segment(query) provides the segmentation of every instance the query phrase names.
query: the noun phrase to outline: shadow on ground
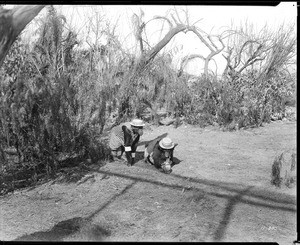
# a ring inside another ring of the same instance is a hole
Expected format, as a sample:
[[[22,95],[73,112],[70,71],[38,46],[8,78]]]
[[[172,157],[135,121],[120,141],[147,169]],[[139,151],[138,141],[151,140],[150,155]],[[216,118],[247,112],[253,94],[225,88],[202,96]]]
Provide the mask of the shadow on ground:
[[[99,173],[120,177],[126,179],[130,179],[136,182],[145,182],[164,187],[180,190],[184,189],[187,191],[196,191],[205,192],[206,195],[210,195],[215,197],[222,198],[227,200],[227,204],[225,208],[220,222],[213,235],[213,240],[217,242],[222,241],[226,233],[227,228],[230,223],[231,217],[235,207],[238,204],[245,204],[251,206],[262,207],[275,210],[280,210],[286,212],[296,213],[296,200],[290,196],[282,194],[282,197],[278,197],[275,193],[268,191],[255,189],[255,186],[233,187],[234,183],[221,182],[210,180],[205,180],[193,178],[188,178],[178,175],[169,175],[178,179],[178,184],[171,184],[162,182],[158,180],[147,179],[139,176],[132,176],[121,173],[98,170]],[[180,181],[181,180],[188,180],[188,182],[200,184],[209,187],[214,187],[213,191],[210,189],[206,190],[201,187],[195,187],[190,188],[185,184]],[[225,190],[228,193],[224,193]]]
[[[229,225],[230,221],[230,217],[233,212],[234,208],[235,205],[241,201],[242,197],[248,193],[250,189],[254,188],[251,186],[250,186],[239,193],[233,197],[229,199],[228,198],[228,203],[224,211],[221,222],[219,224],[215,232],[214,233],[214,241],[221,241],[224,236],[228,225]]]
[[[31,234],[24,235],[14,240],[15,241],[61,241],[67,237],[72,235],[76,235],[76,233],[81,233],[80,240],[91,241],[102,241],[106,237],[111,236],[111,231],[109,228],[94,224],[92,222],[93,217],[99,213],[110,204],[132,187],[136,182],[135,180],[134,182],[125,187],[121,192],[116,194],[109,200],[98,209],[87,217],[83,218],[81,217],[77,217],[59,222],[49,231],[43,231],[35,232]]]
[[[65,238],[78,232],[85,227],[89,228],[84,230],[84,234],[87,240],[101,241],[105,237],[110,236],[110,231],[98,225],[94,224],[89,224],[89,220],[85,218],[79,217],[74,218],[62,221],[57,224],[49,231],[41,231],[19,237],[14,241],[61,241]]]
[[[178,190],[195,191],[199,191],[211,196],[226,199],[227,203],[225,207],[220,221],[216,229],[213,234],[213,241],[221,241],[225,237],[226,231],[231,221],[235,207],[239,204],[243,204],[251,206],[262,207],[275,210],[280,210],[285,212],[296,213],[296,203],[295,198],[284,194],[278,197],[277,193],[266,190],[257,189],[253,186],[237,186],[236,183],[222,182],[215,180],[210,180],[187,177],[174,174],[164,177],[152,179],[146,174],[137,176],[135,172],[129,173],[125,173],[117,169],[102,170],[90,169],[90,172],[97,172],[109,176],[114,176],[133,181],[104,204],[87,217],[77,217],[60,222],[53,227],[50,231],[41,231],[19,237],[15,241],[60,241],[69,236],[75,235],[86,227],[84,237],[88,240],[100,241],[111,234],[110,228],[105,228],[97,224],[92,224],[92,219],[110,204],[117,200],[117,198],[127,192],[131,187],[137,183],[150,183],[154,185]],[[136,164],[140,167],[139,161],[143,160],[144,156],[144,152],[136,152]],[[170,178],[177,181],[173,184],[167,183],[166,178]],[[181,162],[179,159],[174,157],[175,165]],[[140,145],[145,145],[153,140],[141,142]],[[165,137],[168,134],[164,134],[154,139]],[[157,170],[153,166],[153,172]],[[193,187],[188,187],[193,183]]]

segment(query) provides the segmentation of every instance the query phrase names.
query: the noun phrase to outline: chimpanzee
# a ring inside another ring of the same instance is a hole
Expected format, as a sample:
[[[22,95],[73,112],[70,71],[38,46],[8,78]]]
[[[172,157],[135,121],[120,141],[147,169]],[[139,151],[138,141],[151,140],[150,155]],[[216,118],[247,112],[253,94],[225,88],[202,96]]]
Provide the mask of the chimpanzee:
[[[118,159],[122,159],[127,162],[127,166],[132,166],[134,163],[135,154],[140,137],[141,136],[143,135],[143,128],[145,125],[142,120],[138,119],[134,119],[129,123],[125,123],[114,127],[111,131],[110,137],[109,140],[109,146],[111,150],[112,156],[113,158],[117,157]],[[122,158],[124,151],[125,153],[126,159]]]
[[[166,137],[162,139],[156,139],[151,142],[147,145],[145,147],[144,157],[144,161],[153,165],[165,173],[168,174],[172,172],[172,169],[171,169],[174,164],[173,159],[173,153],[174,149],[178,144],[173,143],[171,139],[167,137]]]

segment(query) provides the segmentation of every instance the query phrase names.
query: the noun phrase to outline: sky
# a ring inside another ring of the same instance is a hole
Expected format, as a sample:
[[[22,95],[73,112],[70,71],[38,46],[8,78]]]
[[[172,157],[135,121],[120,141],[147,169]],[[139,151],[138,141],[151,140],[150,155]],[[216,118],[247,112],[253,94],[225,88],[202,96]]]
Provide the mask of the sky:
[[[266,24],[271,29],[277,29],[282,22],[289,23],[296,23],[297,15],[297,6],[296,2],[283,2],[274,7],[260,6],[207,6],[199,5],[175,6],[178,10],[187,8],[189,13],[189,19],[190,23],[200,20],[197,24],[203,31],[213,34],[219,34],[233,23],[238,25],[246,20],[259,30]],[[76,29],[82,42],[82,47],[86,46],[85,40],[93,41],[93,37],[91,33],[87,34],[87,28],[91,26],[89,23],[89,17],[97,15],[108,20],[113,24],[116,24],[116,33],[124,48],[134,53],[135,44],[132,32],[131,16],[135,13],[139,14],[141,8],[144,13],[144,21],[146,22],[155,16],[165,16],[168,10],[174,8],[174,6],[160,5],[123,5],[125,6],[109,5],[57,5],[58,12],[66,16],[68,25],[71,28]],[[193,34],[186,34],[180,33],[167,45],[166,51],[173,50],[173,66],[177,67],[182,56],[193,53],[198,53],[204,55],[208,54],[208,49],[200,43],[199,39]],[[167,27],[166,23],[162,31],[162,21],[152,21],[147,26],[147,36],[151,44],[157,43],[167,31]],[[188,72],[198,75],[201,71],[199,61],[193,62],[187,66]],[[220,53],[216,58],[217,66],[217,72],[219,73],[223,71],[225,64],[225,60]],[[32,37],[33,24],[27,28],[27,37]],[[212,61],[210,69],[215,70],[216,68]],[[43,9],[39,16],[45,14],[45,9]],[[105,44],[105,39],[99,40]]]

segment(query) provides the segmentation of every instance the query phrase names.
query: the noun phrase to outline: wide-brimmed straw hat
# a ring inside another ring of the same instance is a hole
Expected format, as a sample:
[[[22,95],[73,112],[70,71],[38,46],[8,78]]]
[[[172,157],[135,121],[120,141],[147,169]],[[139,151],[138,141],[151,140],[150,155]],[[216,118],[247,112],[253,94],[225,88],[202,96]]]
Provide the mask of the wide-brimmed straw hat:
[[[145,125],[143,121],[144,120],[138,119],[133,119],[130,123],[131,126],[138,127],[144,127]]]
[[[170,138],[166,137],[164,138],[163,139],[159,141],[159,146],[164,149],[170,149],[174,148],[175,145]]]

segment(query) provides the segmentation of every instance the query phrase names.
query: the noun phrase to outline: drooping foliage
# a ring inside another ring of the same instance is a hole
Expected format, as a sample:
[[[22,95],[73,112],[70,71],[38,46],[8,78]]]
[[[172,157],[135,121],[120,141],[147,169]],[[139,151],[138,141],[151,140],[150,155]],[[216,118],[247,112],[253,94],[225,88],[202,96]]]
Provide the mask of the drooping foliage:
[[[31,176],[46,175],[54,174],[67,156],[76,155],[80,159],[86,159],[91,158],[94,162],[105,158],[105,146],[95,138],[88,120],[82,121],[84,104],[78,96],[79,89],[75,83],[73,48],[76,43],[76,36],[71,32],[64,33],[62,18],[56,14],[54,8],[50,6],[47,16],[39,30],[39,37],[31,51],[20,42],[15,42],[15,48],[11,50],[2,69],[1,96],[0,124],[1,128],[1,150],[12,148],[16,150],[18,157],[17,161],[27,168]],[[2,175],[12,170],[8,164],[4,164]],[[17,171],[12,171],[13,179]]]

